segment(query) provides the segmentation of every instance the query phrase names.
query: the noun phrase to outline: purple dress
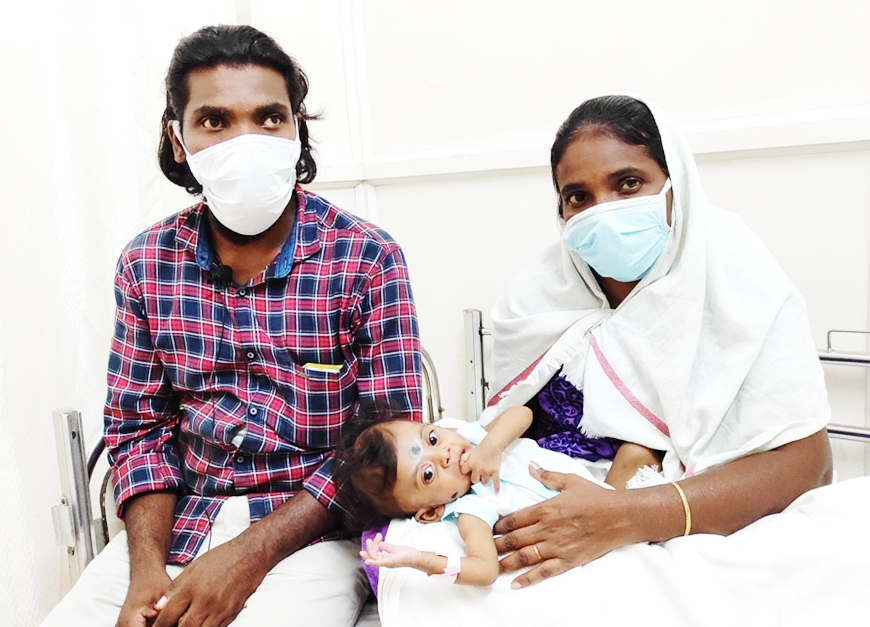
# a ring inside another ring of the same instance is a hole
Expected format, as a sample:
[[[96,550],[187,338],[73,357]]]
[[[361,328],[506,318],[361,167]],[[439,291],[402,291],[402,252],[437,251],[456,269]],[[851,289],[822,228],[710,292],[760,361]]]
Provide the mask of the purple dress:
[[[583,412],[583,393],[566,380],[561,374],[557,373],[527,404],[533,413],[534,419],[529,436],[535,439],[542,448],[594,462],[603,459],[613,460],[621,441],[613,438],[596,438],[585,436],[580,429]]]

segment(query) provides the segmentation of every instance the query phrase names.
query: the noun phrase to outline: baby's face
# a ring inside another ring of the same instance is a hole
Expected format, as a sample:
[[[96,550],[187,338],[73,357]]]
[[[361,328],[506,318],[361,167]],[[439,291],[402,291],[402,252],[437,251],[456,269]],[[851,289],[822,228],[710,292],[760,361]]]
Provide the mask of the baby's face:
[[[392,436],[396,444],[397,476],[394,488],[394,498],[403,511],[413,514],[450,502],[467,493],[471,486],[470,474],[464,474],[460,469],[460,463],[465,461],[472,447],[468,440],[453,430],[407,421],[389,422],[383,426]]]

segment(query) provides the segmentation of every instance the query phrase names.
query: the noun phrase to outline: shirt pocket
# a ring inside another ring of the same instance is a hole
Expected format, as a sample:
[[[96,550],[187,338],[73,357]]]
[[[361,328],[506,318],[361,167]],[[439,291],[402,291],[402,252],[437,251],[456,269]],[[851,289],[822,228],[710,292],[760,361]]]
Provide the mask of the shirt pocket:
[[[357,398],[356,378],[349,364],[344,363],[337,372],[324,372],[305,368],[290,359],[279,358],[277,388],[286,405],[286,410],[277,413],[275,429],[278,435],[303,450],[316,450],[331,449],[336,446],[341,435],[341,428]]]

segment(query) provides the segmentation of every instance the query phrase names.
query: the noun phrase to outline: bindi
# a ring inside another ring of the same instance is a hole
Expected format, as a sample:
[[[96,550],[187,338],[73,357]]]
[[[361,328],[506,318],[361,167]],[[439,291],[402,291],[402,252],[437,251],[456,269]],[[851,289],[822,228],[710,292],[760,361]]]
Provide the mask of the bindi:
[[[420,457],[422,452],[422,448],[421,448],[420,444],[413,444],[410,448],[410,453],[411,457],[415,459]]]

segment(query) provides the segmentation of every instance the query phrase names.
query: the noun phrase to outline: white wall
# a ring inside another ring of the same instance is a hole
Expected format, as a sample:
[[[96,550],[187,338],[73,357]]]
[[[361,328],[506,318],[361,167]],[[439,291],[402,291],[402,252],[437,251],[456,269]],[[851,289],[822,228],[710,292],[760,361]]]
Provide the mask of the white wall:
[[[626,91],[648,94],[683,125],[697,154],[709,198],[719,205],[739,212],[764,239],[807,298],[814,337],[821,348],[828,328],[870,328],[870,4],[863,0],[802,1],[742,0],[715,4],[689,1],[463,0],[417,3],[400,0],[203,0],[169,1],[104,0],[82,3],[57,1],[5,3],[0,55],[4,133],[0,151],[0,205],[6,222],[0,233],[0,428],[0,458],[9,489],[0,499],[1,554],[0,599],[10,624],[35,625],[65,591],[65,552],[54,546],[49,508],[60,498],[50,415],[54,407],[71,404],[84,411],[87,431],[99,432],[112,309],[111,276],[118,252],[131,235],[189,202],[184,193],[163,180],[154,159],[163,100],[161,80],[177,38],[211,22],[248,22],[274,35],[302,63],[312,82],[309,107],[324,114],[311,128],[319,143],[320,174],[312,188],[391,231],[407,252],[425,343],[437,364],[447,414],[465,415],[461,309],[475,306],[487,313],[516,268],[556,236],[554,205],[547,166],[549,144],[560,121],[587,96]],[[864,370],[826,368],[835,421],[865,424],[867,383]],[[845,476],[865,473],[865,453],[856,445],[836,445],[838,470]]]

